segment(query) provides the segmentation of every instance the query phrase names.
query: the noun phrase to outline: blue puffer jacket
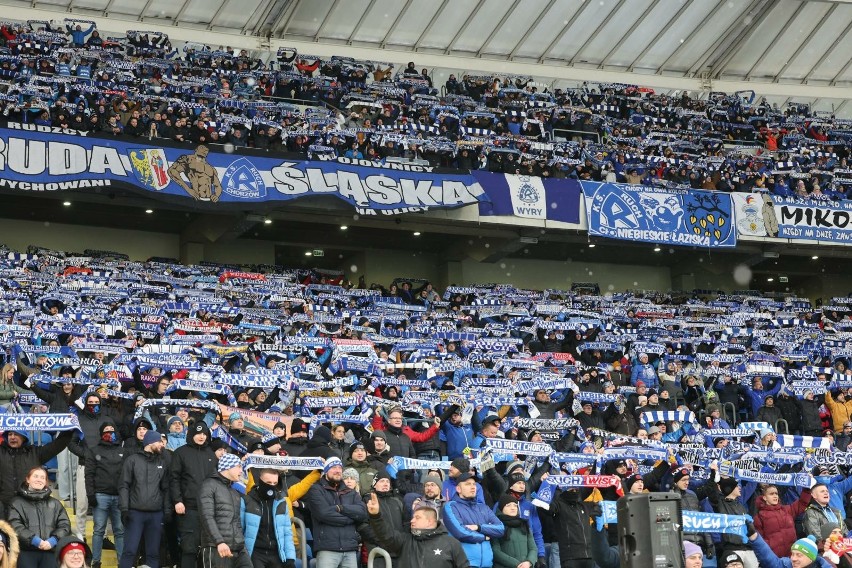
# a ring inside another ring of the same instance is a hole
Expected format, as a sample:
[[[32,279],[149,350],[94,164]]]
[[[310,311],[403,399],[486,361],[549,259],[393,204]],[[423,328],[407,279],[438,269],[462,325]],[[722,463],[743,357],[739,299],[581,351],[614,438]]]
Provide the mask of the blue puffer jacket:
[[[502,537],[505,530],[504,525],[487,505],[478,502],[474,499],[470,500],[461,498],[457,493],[451,501],[444,505],[443,514],[443,519],[449,533],[461,542],[466,555],[472,567],[488,568],[493,566],[493,553],[490,543],[485,537],[492,539]],[[473,532],[464,525],[477,525],[479,530]]]
[[[264,508],[269,506],[269,500],[263,500],[258,493],[259,489],[256,485],[247,495],[243,497],[240,514],[242,525],[244,530],[246,549],[251,557],[256,543]],[[296,554],[291,526],[292,522],[289,515],[286,501],[279,494],[272,502],[273,522],[280,560],[283,562],[289,559],[296,560]]]
[[[441,424],[441,428],[440,439],[445,441],[447,446],[447,455],[450,460],[460,457],[464,457],[463,450],[467,447],[471,447],[475,435],[470,424],[465,424],[461,426],[455,426],[448,421]]]

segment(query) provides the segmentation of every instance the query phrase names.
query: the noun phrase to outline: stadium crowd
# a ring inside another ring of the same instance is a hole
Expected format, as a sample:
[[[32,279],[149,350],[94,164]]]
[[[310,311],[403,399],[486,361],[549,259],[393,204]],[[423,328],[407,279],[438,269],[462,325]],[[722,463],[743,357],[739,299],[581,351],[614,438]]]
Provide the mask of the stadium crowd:
[[[749,92],[711,93],[705,101],[685,93],[661,94],[635,85],[595,84],[551,91],[528,76],[454,75],[438,90],[427,69],[418,70],[413,62],[397,72],[392,64],[338,57],[320,58],[282,47],[276,54],[251,54],[226,47],[186,44],[177,49],[165,34],[131,30],[123,37],[101,37],[92,22],[70,19],[63,22],[6,22],[0,29],[0,77],[5,84],[0,105],[7,120],[90,132],[95,135],[170,139],[176,142],[218,144],[300,154],[305,157],[331,156],[377,161],[395,158],[427,161],[433,166],[672,187],[744,192],[761,191],[798,199],[846,200],[852,178],[849,166],[850,122],[793,102],[780,109]]]
[[[617,567],[617,525],[603,510],[623,495],[654,491],[676,491],[685,511],[708,511],[739,520],[744,533],[685,532],[685,556],[690,568],[706,562],[733,568],[847,565],[852,549],[847,534],[852,399],[848,346],[852,298],[836,298],[822,307],[791,297],[779,301],[751,292],[600,293],[595,285],[576,284],[574,290],[525,290],[506,285],[450,286],[441,295],[422,279],[398,278],[388,287],[345,282],[342,273],[263,266],[183,265],[165,258],[134,263],[116,252],[88,250],[74,255],[32,246],[26,254],[3,250],[0,259],[5,364],[0,377],[0,501],[7,524],[0,524],[1,563],[13,557],[25,568],[84,561],[86,519],[93,516],[92,566],[99,567],[108,525],[121,566],[196,566],[296,566],[302,549],[322,568],[363,564],[373,547],[389,551],[394,566]],[[44,465],[58,456],[55,493]],[[309,527],[303,536],[290,525],[295,516]],[[70,517],[61,502],[74,496]]]

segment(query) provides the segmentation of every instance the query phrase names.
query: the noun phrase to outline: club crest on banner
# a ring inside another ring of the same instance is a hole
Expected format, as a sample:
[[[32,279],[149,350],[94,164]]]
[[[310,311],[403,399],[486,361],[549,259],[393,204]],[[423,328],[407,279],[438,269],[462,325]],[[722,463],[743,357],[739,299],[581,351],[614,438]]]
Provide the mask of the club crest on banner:
[[[521,184],[518,190],[518,199],[528,204],[537,203],[539,200],[539,194],[535,187],[529,182],[529,178],[525,176],[520,177]]]
[[[230,164],[224,173],[222,180],[223,191],[228,194],[240,198],[262,198],[266,197],[266,186],[259,171],[254,167],[250,161],[244,158],[240,158]]]
[[[700,191],[684,191],[680,190],[654,191],[644,187],[605,183],[601,184],[584,183],[583,188],[585,195],[590,234],[610,238],[683,245],[708,246],[735,246],[736,234],[733,229],[731,200],[729,196]]]
[[[146,188],[158,191],[165,189],[168,185],[170,181],[167,171],[169,166],[163,149],[146,148],[144,149],[129,149],[128,153],[133,172],[137,180]]]

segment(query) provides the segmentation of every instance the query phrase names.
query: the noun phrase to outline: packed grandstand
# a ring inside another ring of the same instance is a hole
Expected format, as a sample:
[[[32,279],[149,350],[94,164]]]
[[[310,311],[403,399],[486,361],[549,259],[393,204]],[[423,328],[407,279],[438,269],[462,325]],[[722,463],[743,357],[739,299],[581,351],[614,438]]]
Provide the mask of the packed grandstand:
[[[561,178],[741,192],[757,191],[805,199],[845,199],[852,177],[849,165],[850,121],[796,102],[779,109],[749,91],[733,93],[713,92],[704,100],[686,94],[658,94],[652,89],[626,84],[584,84],[574,88],[549,90],[529,76],[477,75],[451,76],[445,85],[434,85],[427,68],[418,70],[414,62],[399,70],[388,64],[340,56],[321,58],[281,47],[276,54],[249,55],[246,51],[188,43],[176,48],[165,34],[130,30],[125,37],[101,37],[91,21],[71,19],[61,22],[6,23],[2,28],[3,54],[0,58],[0,76],[6,83],[2,105],[6,120],[108,136],[156,139],[300,153],[314,159],[329,156],[379,162],[391,158],[423,160],[434,166]]]
[[[540,568],[626,566],[615,505],[624,496],[670,491],[681,500],[684,543],[671,548],[673,566],[768,567],[846,566],[852,562],[852,543],[846,532],[852,441],[852,296],[816,302],[788,293],[769,298],[758,291],[602,292],[597,283],[576,283],[569,289],[524,289],[500,283],[451,285],[439,290],[413,273],[382,285],[353,284],[342,271],[208,262],[192,265],[161,257],[142,262],[106,249],[66,252],[35,245],[22,252],[0,247],[0,334],[4,347],[0,387],[0,510],[0,568],[109,566],[113,548],[120,568],[138,565],[219,568],[369,565]],[[127,167],[148,190],[162,191],[172,180],[198,201],[247,196],[225,182],[234,166],[206,162],[208,145],[225,154],[261,151],[341,164],[436,168],[629,185],[694,196],[701,190],[818,203],[810,213],[771,215],[750,201],[742,209],[755,219],[739,235],[777,237],[779,225],[810,222],[852,187],[852,122],[795,102],[778,109],[750,91],[693,97],[686,93],[662,94],[638,85],[590,83],[552,91],[529,76],[466,73],[436,86],[427,70],[339,56],[324,59],[284,47],[266,55],[193,43],[174,45],[166,34],[131,30],[123,37],[102,37],[93,21],[4,22],[0,30],[0,104],[8,130],[129,143]],[[645,233],[697,234],[707,246],[735,246],[733,206],[698,198],[692,209],[646,200],[655,218]],[[16,174],[40,174],[31,161],[9,154],[0,151]],[[529,187],[528,205],[555,199],[543,185]],[[196,149],[190,158],[131,143]],[[267,186],[250,163],[251,191]],[[193,166],[209,173],[202,184],[189,177]],[[568,220],[579,220],[581,188]]]

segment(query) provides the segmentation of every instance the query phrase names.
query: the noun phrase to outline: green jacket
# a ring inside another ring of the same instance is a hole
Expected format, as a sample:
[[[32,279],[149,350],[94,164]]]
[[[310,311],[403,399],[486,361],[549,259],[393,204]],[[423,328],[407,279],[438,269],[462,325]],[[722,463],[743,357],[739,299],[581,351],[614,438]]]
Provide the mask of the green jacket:
[[[0,381],[0,405],[6,405],[15,397],[17,393],[25,392],[25,390],[19,387],[12,382]]]
[[[507,524],[507,520],[511,523],[513,519],[520,519],[524,524],[526,521],[517,517],[507,517],[502,514],[498,514],[498,518],[503,522],[506,530],[503,537],[491,540],[495,568],[515,568],[524,561],[528,561],[534,566],[538,559],[538,550],[531,531],[528,526],[526,531],[522,528],[517,526],[511,527]]]

